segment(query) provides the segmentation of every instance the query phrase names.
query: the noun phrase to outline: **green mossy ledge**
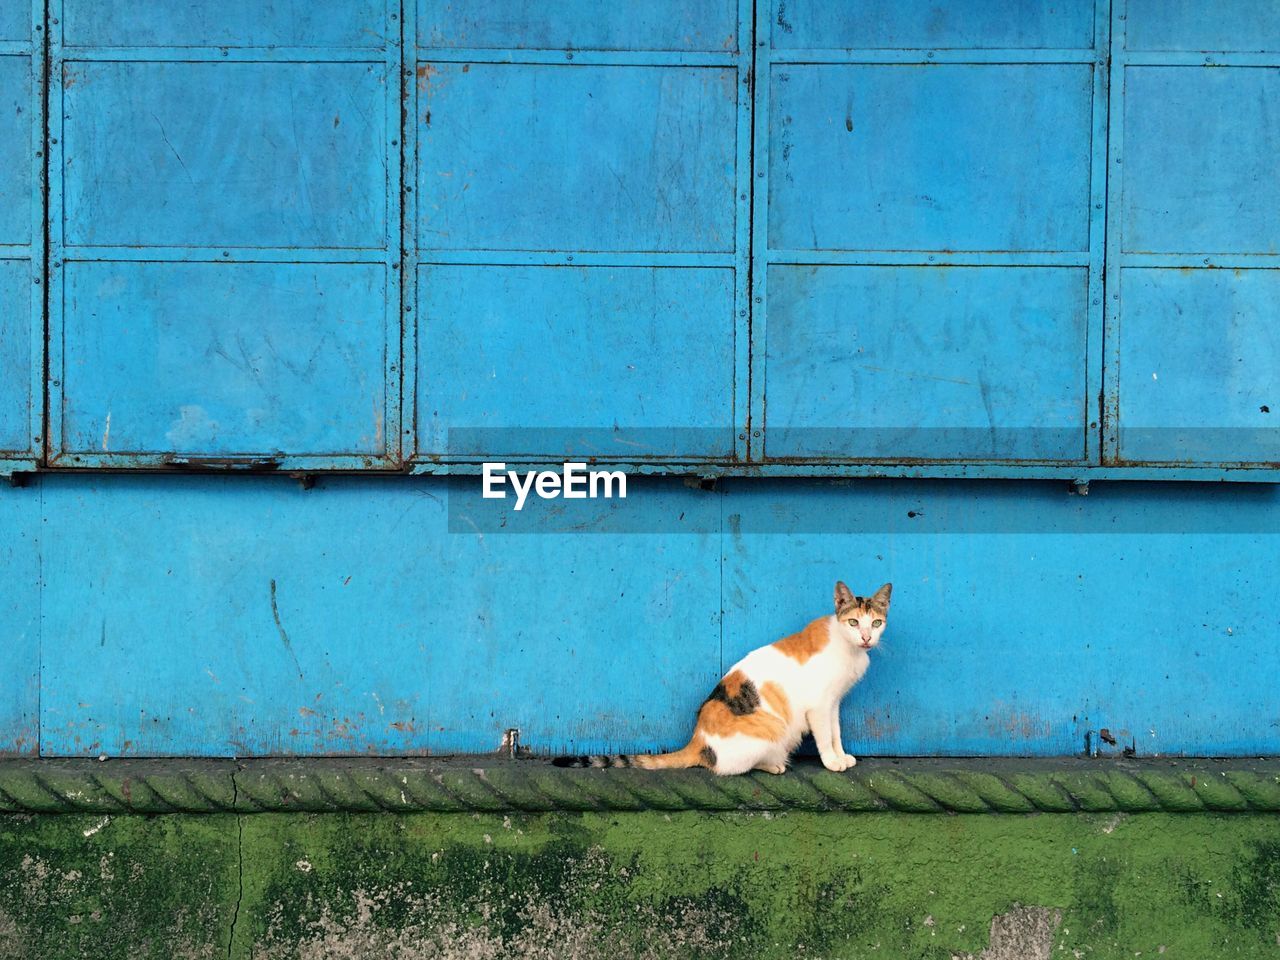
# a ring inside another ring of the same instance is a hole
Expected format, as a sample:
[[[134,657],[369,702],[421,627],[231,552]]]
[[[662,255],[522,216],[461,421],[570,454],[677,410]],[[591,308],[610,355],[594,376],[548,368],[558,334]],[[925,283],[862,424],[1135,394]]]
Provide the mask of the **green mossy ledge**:
[[[1280,812],[1280,760],[1150,759],[867,759],[848,772],[836,774],[804,761],[782,776],[762,774],[720,778],[701,770],[651,772],[633,769],[559,769],[542,759],[485,758],[191,760],[0,760],[0,813],[118,813],[423,812],[445,813],[702,811],[814,811],[930,813]]]

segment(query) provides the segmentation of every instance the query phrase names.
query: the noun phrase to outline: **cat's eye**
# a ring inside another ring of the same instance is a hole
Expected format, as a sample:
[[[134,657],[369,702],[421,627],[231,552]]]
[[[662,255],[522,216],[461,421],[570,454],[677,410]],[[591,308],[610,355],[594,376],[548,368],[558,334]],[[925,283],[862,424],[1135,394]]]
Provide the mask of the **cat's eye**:
[[[872,628],[878,628],[882,626],[884,622],[882,619],[876,619],[872,621]]]
[[[858,626],[858,622],[855,618],[854,620],[851,620],[847,621],[849,625],[854,627]]]

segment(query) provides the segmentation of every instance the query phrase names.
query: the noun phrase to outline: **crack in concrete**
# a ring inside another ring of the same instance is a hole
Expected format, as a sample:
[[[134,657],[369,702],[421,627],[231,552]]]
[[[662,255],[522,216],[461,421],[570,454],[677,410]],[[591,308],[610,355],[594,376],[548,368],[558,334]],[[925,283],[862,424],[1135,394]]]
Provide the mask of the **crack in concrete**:
[[[237,810],[235,814],[237,827],[237,861],[238,881],[237,898],[234,904],[230,927],[227,951],[227,960],[232,960],[233,953],[236,940],[236,930],[241,904],[243,900],[244,888],[243,868],[244,864],[243,837],[243,814]],[[238,767],[231,771],[231,781],[233,794],[232,801],[233,809],[237,807],[238,795],[238,786],[237,775],[239,771]]]

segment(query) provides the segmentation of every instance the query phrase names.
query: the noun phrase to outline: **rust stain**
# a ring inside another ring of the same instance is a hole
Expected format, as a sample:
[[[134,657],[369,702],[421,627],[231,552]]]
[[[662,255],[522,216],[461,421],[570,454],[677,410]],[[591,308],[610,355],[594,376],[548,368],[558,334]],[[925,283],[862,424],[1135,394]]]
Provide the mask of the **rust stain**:
[[[1046,736],[1051,732],[1048,722],[1024,711],[1009,710],[987,717],[987,728],[990,733],[1028,740]]]
[[[897,735],[900,730],[900,725],[891,721],[887,713],[882,721],[876,714],[868,713],[863,716],[861,723],[862,731],[867,738],[878,741],[889,739]]]

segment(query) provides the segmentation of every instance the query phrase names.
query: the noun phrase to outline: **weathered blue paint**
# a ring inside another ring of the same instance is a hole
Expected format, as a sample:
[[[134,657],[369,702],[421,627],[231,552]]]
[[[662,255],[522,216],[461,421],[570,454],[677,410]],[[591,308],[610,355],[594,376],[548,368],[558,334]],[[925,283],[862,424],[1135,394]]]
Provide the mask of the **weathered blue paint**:
[[[1103,728],[1137,752],[1257,753],[1280,750],[1275,680],[1277,488],[1097,483],[1087,499],[1048,479],[1280,479],[1277,413],[1275,130],[1280,24],[1270,4],[1081,0],[747,0],[521,3],[514,0],[275,2],[0,0],[0,473],[41,465],[51,472],[0,496],[0,750],[66,754],[389,753],[491,749],[512,725],[537,749],[646,749],[680,742],[696,705],[724,666],[825,609],[832,580],[897,584],[892,638],[847,711],[847,742],[868,753],[1066,753]],[[474,476],[328,478],[309,491],[280,477],[57,475],[62,468],[471,471],[493,455],[512,461],[588,457],[652,472],[733,477],[712,490],[675,478],[634,476],[628,501],[512,509],[481,499]],[[43,117],[47,31],[50,118]]]
[[[54,124],[50,127],[52,296],[50,300],[50,463],[60,467],[125,467],[224,463],[287,469],[386,468],[398,465],[400,444],[400,51],[398,2],[344,0],[325,10],[287,3],[235,3],[218,6],[67,2],[51,6]]]
[[[34,755],[38,748],[41,578],[40,490],[7,488],[0,495],[0,588],[0,755]]]
[[[1280,24],[1274,6],[1239,0],[1213,5],[1114,0],[1110,195],[1106,452],[1116,463],[1238,463],[1274,466],[1280,459],[1280,423],[1276,420],[1280,342],[1273,320],[1280,302],[1280,223],[1272,213],[1280,200],[1273,166],[1280,140],[1271,119],[1280,96]]]
[[[1274,486],[1107,484],[1080,498],[1056,483],[727,481],[711,492],[671,480],[634,478],[627,501],[532,503],[522,511],[480,497],[475,479],[327,479],[308,491],[283,478],[111,478],[46,476],[29,489],[0,489],[0,508],[41,532],[41,742],[50,755],[450,752],[495,749],[508,726],[536,749],[646,749],[681,742],[697,706],[721,671],[743,653],[824,613],[836,577],[870,587],[894,581],[893,626],[867,680],[853,692],[845,712],[847,739],[867,754],[1057,754],[1082,752],[1086,733],[1104,728],[1140,753],[1253,754],[1280,751],[1274,585],[1280,575],[1280,494]],[[10,564],[32,566],[34,545],[9,547]]]
[[[752,422],[764,424],[763,461],[950,460],[1089,463],[1096,458],[1103,215],[1101,186],[1094,181],[1105,151],[1105,90],[1097,63],[1107,47],[1107,25],[1090,0],[1056,4],[826,4],[769,0],[758,19],[756,114],[756,162],[753,344],[757,358]]]
[[[0,5],[0,475],[34,466],[41,456],[43,439],[44,329],[43,262],[44,258],[43,197],[45,179],[43,157],[44,117],[44,80],[43,5],[35,0],[1,0]]]
[[[1087,267],[850,266],[775,264],[769,270],[770,293],[765,391],[770,423],[764,442],[768,457],[1021,459],[1071,462],[1085,457],[1087,402],[1081,358],[1086,346]],[[1020,365],[1010,365],[1006,349],[1024,358]],[[984,346],[1001,343],[1000,353]]]
[[[220,0],[216,3],[173,4],[167,0],[62,0],[63,40],[67,46],[103,47],[192,48],[231,47],[281,47],[381,49],[400,32],[383,0],[341,0],[320,5],[280,0]]]
[[[422,449],[477,456],[572,455],[589,449],[607,457],[691,455],[730,458],[735,450],[733,413],[734,273],[732,267],[698,268],[452,265],[432,264],[419,269],[419,426]]]
[[[418,4],[410,29],[420,43],[410,96],[417,191],[410,223],[415,256],[405,311],[416,319],[414,407],[418,456],[428,462],[485,455],[580,456],[736,460],[746,454],[749,341],[747,273],[750,184],[750,6],[733,0],[691,5],[658,0],[622,5],[490,3]]]

